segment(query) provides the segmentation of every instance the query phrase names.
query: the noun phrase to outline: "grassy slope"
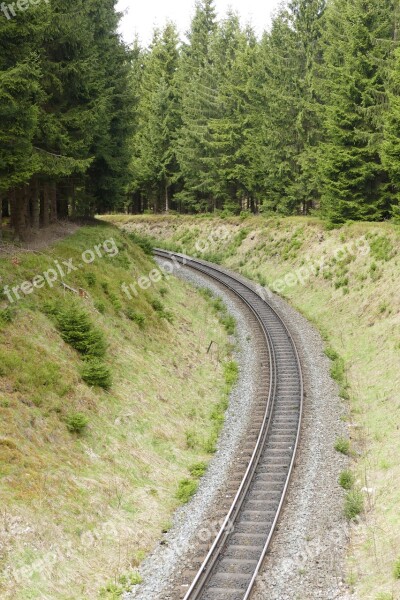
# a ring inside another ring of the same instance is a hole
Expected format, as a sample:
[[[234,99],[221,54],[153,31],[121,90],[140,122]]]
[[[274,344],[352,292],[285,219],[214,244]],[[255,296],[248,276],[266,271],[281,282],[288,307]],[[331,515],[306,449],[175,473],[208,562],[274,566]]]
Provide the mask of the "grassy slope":
[[[321,223],[314,219],[291,218],[278,220],[261,218],[235,219],[190,218],[116,217],[110,219],[130,230],[135,230],[188,253],[195,253],[198,239],[204,240],[198,248],[204,248],[204,242],[221,224],[229,229],[230,239],[209,244],[204,258],[222,262],[263,284],[279,281],[282,295],[317,325],[331,347],[346,361],[346,377],[342,379],[343,394],[349,403],[349,421],[355,470],[359,483],[364,489],[366,511],[361,522],[353,531],[349,553],[349,582],[362,599],[381,600],[400,599],[400,581],[393,576],[394,565],[400,554],[400,431],[400,264],[399,260],[400,240],[399,229],[389,224],[353,224],[334,231],[326,231]],[[302,284],[298,280],[292,287],[281,283],[281,278],[323,258],[326,266]],[[346,243],[352,245],[365,235],[371,247],[371,253],[346,251],[335,258],[335,251]]]
[[[100,595],[105,598],[119,597],[118,591],[135,580],[135,568],[160,537],[178,503],[176,496],[180,480],[190,477],[189,467],[199,461],[207,461],[214,441],[220,406],[226,399],[227,390],[222,366],[205,353],[211,339],[217,340],[223,355],[228,352],[227,335],[209,301],[182,283],[171,279],[162,281],[132,301],[122,294],[120,285],[150,272],[155,263],[124,235],[110,225],[84,228],[47,251],[0,257],[1,285],[21,283],[54,266],[54,262],[73,258],[75,266],[81,262],[81,252],[113,236],[120,253],[115,257],[98,258],[94,263],[68,275],[64,280],[70,286],[87,290],[88,298],[81,298],[57,285],[52,289],[45,287],[13,305],[11,323],[5,302],[0,300],[0,392],[0,598],[16,600],[41,598],[70,600],[99,598],[100,588],[105,587]],[[105,361],[112,372],[114,383],[109,392],[86,385],[79,376],[83,358],[63,341],[54,323],[42,310],[48,300],[65,308],[74,303],[89,314],[92,322],[105,334],[108,345]],[[65,422],[69,415],[79,412],[90,418],[88,428],[80,435],[69,432]],[[154,299],[160,300],[173,315],[172,325],[150,305]],[[128,319],[126,313],[132,309],[146,318],[143,327]]]

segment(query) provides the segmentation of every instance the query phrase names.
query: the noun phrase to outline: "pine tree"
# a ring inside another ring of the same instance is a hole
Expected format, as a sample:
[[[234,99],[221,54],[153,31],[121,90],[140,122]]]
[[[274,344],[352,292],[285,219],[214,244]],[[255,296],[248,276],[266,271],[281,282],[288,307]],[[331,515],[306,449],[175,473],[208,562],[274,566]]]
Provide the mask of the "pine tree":
[[[270,33],[264,35],[260,48],[256,70],[256,84],[260,91],[255,93],[258,127],[256,136],[258,149],[255,160],[254,170],[258,175],[265,209],[288,214],[299,211],[306,212],[318,199],[318,187],[315,175],[315,153],[321,137],[321,126],[319,120],[319,100],[315,92],[316,67],[319,60],[319,42],[325,3],[321,0],[294,0],[277,14]]]
[[[398,221],[400,218],[400,50],[397,37],[398,23],[399,14],[397,13],[395,17],[396,21],[393,43],[393,52],[389,65],[387,81],[388,109],[385,115],[384,128],[384,139],[381,151],[382,161],[390,176],[390,181],[393,186],[394,193],[393,202],[391,206],[393,217]]]
[[[176,196],[179,202],[183,204],[187,209],[192,209],[197,211],[214,209],[216,199],[213,195],[212,185],[206,162],[209,155],[210,131],[210,120],[218,116],[218,82],[215,76],[215,71],[210,49],[217,28],[215,8],[213,0],[203,0],[196,4],[196,12],[192,22],[188,37],[189,42],[183,48],[180,70],[177,78],[178,88],[178,95],[181,105],[181,117],[182,123],[176,143],[175,150],[183,182],[183,188]]]
[[[11,19],[7,19],[4,15],[0,15],[0,38],[2,50],[0,54],[0,197],[10,205],[10,216],[17,236],[24,240],[30,220],[27,189],[30,180],[38,165],[38,159],[34,146],[34,138],[38,125],[40,105],[44,98],[41,85],[42,73],[40,59],[37,50],[41,45],[46,24],[47,6],[41,6],[29,13],[21,12]]]
[[[174,145],[179,125],[179,113],[175,78],[179,63],[178,42],[178,37],[175,26],[168,23],[162,34],[155,32],[152,45],[143,63],[143,72],[140,85],[140,101],[138,107],[139,122],[134,139],[134,156],[132,164],[133,177],[134,181],[133,188],[147,195],[154,210],[170,210],[170,188],[177,178],[178,169],[174,149]]]
[[[390,0],[333,0],[328,8],[325,42],[325,63],[324,76],[327,93],[325,97],[325,140],[319,156],[319,169],[323,184],[322,203],[325,215],[333,222],[340,223],[348,219],[361,220],[378,220],[388,216],[392,200],[390,184],[387,172],[382,163],[381,156],[384,119],[387,103],[385,90],[386,62],[390,55],[394,29],[394,3]]]

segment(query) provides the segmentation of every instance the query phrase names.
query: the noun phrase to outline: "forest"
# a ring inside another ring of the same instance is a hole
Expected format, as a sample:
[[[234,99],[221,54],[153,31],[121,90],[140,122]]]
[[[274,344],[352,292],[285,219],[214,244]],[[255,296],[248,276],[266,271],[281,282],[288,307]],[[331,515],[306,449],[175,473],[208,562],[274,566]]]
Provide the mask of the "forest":
[[[239,214],[243,211],[291,215],[317,213],[333,224],[354,220],[377,221],[400,218],[400,50],[398,42],[399,5],[392,0],[291,0],[281,7],[261,39],[232,12],[218,21],[213,0],[198,0],[189,32],[181,40],[173,22],[155,32],[149,48],[125,45],[118,32],[119,15],[115,0],[54,0],[40,3],[14,15],[0,13],[0,201],[3,224],[9,224],[21,241],[32,231],[65,217],[86,217],[108,212],[162,212]]]

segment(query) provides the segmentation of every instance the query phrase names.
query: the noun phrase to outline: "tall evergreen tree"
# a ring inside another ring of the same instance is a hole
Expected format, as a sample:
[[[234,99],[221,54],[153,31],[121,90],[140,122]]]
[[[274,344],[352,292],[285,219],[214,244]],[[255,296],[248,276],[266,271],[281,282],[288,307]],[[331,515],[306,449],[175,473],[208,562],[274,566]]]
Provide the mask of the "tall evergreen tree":
[[[174,25],[168,24],[162,33],[156,30],[150,50],[144,60],[140,88],[140,101],[138,106],[139,124],[134,137],[134,156],[132,164],[134,190],[144,193],[155,210],[169,210],[170,204],[170,187],[176,181],[178,168],[174,150],[174,145],[179,125],[179,113],[175,78],[179,63],[178,36]]]
[[[181,65],[178,78],[178,92],[181,104],[181,113],[182,125],[180,129],[176,145],[176,153],[183,181],[183,190],[176,196],[185,207],[197,210],[205,210],[214,208],[216,199],[213,195],[211,182],[206,162],[209,155],[210,131],[210,120],[218,116],[218,83],[211,53],[211,44],[217,28],[216,15],[213,0],[203,0],[196,3],[196,10],[188,36],[188,43],[183,46]]]
[[[326,89],[325,102],[325,140],[319,156],[319,170],[322,180],[322,204],[325,214],[331,221],[339,223],[348,219],[361,220],[378,220],[388,216],[392,202],[390,180],[381,160],[384,120],[387,103],[385,87],[387,59],[390,55],[394,31],[395,6],[393,0],[332,0],[328,8],[325,41],[325,62],[324,77]]]
[[[397,25],[394,30],[393,49],[392,59],[389,63],[389,71],[387,81],[388,109],[385,115],[384,130],[384,139],[381,150],[383,165],[387,169],[394,192],[393,202],[391,208],[392,215],[398,220],[400,219],[400,48],[398,47],[397,30]],[[400,14],[396,14],[396,22]]]

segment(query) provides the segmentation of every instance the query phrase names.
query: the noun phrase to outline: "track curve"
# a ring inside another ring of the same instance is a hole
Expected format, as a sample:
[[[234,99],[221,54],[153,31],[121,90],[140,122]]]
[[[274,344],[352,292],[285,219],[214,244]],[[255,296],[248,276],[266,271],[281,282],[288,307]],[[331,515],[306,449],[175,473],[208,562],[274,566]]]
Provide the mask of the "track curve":
[[[218,266],[180,254],[155,248],[154,253],[158,258],[171,260],[202,273],[224,285],[246,303],[256,317],[265,336],[269,357],[270,382],[265,394],[264,415],[254,415],[254,425],[259,424],[259,434],[245,474],[219,533],[185,595],[184,600],[247,600],[250,596],[271,542],[285,499],[296,457],[300,436],[304,396],[303,380],[299,356],[293,339],[286,325],[274,309],[255,290],[250,283]]]

